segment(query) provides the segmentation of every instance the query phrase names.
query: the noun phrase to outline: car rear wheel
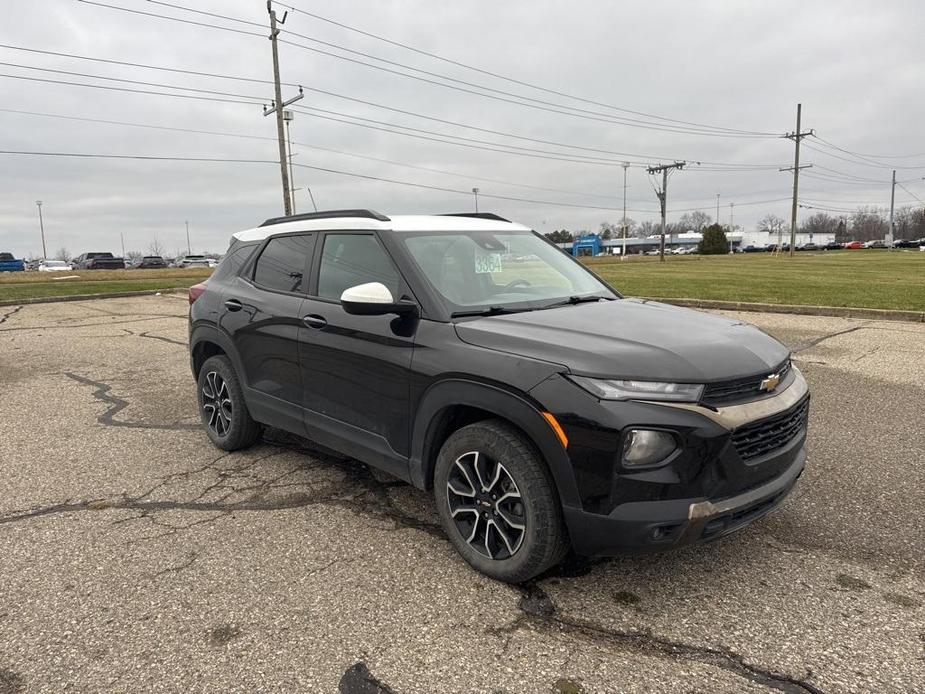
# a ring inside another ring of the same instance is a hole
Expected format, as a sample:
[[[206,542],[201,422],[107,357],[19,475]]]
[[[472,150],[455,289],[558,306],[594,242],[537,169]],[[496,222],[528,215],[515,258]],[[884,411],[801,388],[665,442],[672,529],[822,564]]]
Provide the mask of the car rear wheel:
[[[434,482],[435,502],[445,531],[456,549],[470,565],[488,576],[502,581],[516,583],[532,578],[559,562],[569,549],[558,497],[549,470],[530,444],[517,429],[500,420],[486,420],[459,429],[446,440],[437,458]]]
[[[198,379],[198,401],[202,422],[208,436],[216,446],[224,450],[231,451],[249,447],[261,436],[261,426],[253,420],[247,409],[239,379],[229,359],[224,355],[210,357],[201,367]]]

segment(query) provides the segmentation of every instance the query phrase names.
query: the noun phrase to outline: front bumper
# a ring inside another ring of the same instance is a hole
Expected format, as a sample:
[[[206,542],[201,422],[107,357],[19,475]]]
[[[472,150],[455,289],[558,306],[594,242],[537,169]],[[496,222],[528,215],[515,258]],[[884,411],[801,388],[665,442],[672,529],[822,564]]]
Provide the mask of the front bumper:
[[[575,553],[587,556],[610,556],[619,554],[658,551],[670,547],[716,539],[740,529],[774,509],[792,490],[803,471],[806,457],[801,438],[793,450],[781,453],[792,457],[792,461],[780,476],[747,491],[722,499],[689,498],[658,501],[629,502],[620,505],[607,515],[590,513],[579,508],[563,508]]]

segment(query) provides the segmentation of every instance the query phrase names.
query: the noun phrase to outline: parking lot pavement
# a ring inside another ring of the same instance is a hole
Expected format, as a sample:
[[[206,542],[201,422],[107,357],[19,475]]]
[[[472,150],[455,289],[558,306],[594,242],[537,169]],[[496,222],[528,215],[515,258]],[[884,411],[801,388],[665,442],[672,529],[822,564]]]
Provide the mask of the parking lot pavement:
[[[186,303],[182,297],[164,296],[0,308],[0,693],[56,691],[566,692],[919,692],[925,680],[925,458],[925,325],[782,315],[738,314],[791,344],[813,391],[808,468],[794,493],[777,512],[724,541],[659,555],[571,563],[521,588],[496,583],[470,571],[442,536],[428,495],[352,462],[320,453],[302,441],[274,432],[251,450],[226,455],[212,447],[199,427],[186,349]]]

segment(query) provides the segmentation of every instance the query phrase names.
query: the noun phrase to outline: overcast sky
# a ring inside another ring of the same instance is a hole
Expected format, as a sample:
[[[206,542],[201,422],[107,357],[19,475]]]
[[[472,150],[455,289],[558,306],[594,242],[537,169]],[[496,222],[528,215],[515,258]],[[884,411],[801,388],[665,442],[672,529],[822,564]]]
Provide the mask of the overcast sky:
[[[720,193],[720,222],[728,223],[733,202],[735,223],[750,228],[768,212],[789,219],[792,177],[776,170],[793,164],[793,143],[776,136],[794,130],[796,103],[803,102],[803,125],[825,140],[806,139],[802,162],[816,165],[801,178],[801,202],[838,213],[861,204],[889,205],[891,165],[900,165],[897,207],[925,198],[925,94],[921,30],[925,23],[925,4],[919,0],[854,2],[626,1],[479,0],[453,3],[427,1],[287,0],[291,4],[337,22],[514,79],[598,103],[570,99],[438,60],[293,11],[282,29],[443,76],[414,75],[440,83],[449,77],[476,85],[450,89],[287,44],[281,45],[282,80],[306,86],[305,96],[292,124],[294,163],[342,172],[295,168],[298,211],[311,211],[307,184],[321,209],[364,207],[387,213],[435,213],[473,210],[474,196],[343,175],[351,173],[465,192],[480,188],[479,206],[542,231],[596,229],[603,220],[619,223],[622,213],[623,159],[634,162],[628,172],[627,215],[638,221],[657,218],[658,205],[645,165],[684,159],[692,163],[669,179],[669,221],[698,206],[715,217],[716,193]],[[265,160],[278,158],[274,120],[262,116],[260,103],[272,100],[271,85],[133,67],[0,48],[0,65],[0,85],[0,150]],[[73,255],[94,250],[128,251],[146,249],[156,235],[169,254],[186,249],[185,221],[189,221],[193,252],[223,251],[231,233],[282,213],[279,166],[272,163],[218,163],[0,155],[0,249],[20,256],[42,253],[35,200],[42,199],[49,256],[64,245]],[[272,78],[271,48],[264,29],[140,0],[100,0],[109,4],[214,25],[194,26],[69,0],[3,1],[0,44],[260,80]],[[16,79],[7,75],[178,93],[176,89],[101,80],[101,76],[237,94],[241,104],[143,94]],[[264,0],[173,0],[173,4],[260,24],[268,21]],[[289,41],[406,73],[413,72],[285,33]],[[342,122],[357,117],[417,130],[417,138]],[[498,152],[423,139],[451,136]],[[243,138],[137,126],[202,130],[250,136]],[[94,75],[86,77],[29,69],[37,67]],[[91,122],[51,116],[117,121],[136,125]],[[239,29],[243,34],[215,29],[214,24]],[[284,87],[284,99],[297,93],[296,87]],[[697,127],[695,133],[664,130]]]

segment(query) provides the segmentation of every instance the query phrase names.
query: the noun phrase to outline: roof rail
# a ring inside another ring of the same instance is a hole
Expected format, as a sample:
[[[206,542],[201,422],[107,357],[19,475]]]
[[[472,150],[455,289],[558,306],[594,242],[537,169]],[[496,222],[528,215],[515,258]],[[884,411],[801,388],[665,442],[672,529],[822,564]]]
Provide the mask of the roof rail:
[[[259,226],[262,227],[289,222],[311,220],[355,217],[373,219],[383,222],[391,221],[390,218],[375,211],[364,209],[353,209],[351,210],[336,210],[320,212],[306,213],[277,217],[268,219]]]
[[[510,220],[504,218],[494,213],[486,212],[484,213],[473,212],[469,213],[448,213],[440,215],[441,216],[467,217],[497,221],[510,222]]]

